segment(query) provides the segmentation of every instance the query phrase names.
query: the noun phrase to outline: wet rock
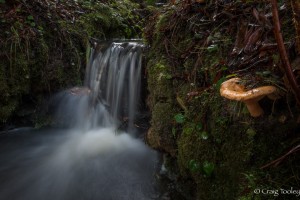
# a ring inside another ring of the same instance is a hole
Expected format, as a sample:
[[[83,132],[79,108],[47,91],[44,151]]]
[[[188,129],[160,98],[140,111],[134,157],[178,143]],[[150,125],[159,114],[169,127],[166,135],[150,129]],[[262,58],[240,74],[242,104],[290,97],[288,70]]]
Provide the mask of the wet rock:
[[[69,90],[70,94],[74,95],[79,96],[89,95],[91,91],[89,88],[85,87],[74,87]]]

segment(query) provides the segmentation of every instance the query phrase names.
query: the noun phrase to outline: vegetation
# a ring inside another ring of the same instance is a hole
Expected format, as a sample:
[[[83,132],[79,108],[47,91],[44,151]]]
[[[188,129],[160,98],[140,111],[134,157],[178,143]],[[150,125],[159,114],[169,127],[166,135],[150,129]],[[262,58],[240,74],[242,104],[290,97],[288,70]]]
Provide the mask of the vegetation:
[[[83,0],[79,1],[67,0],[59,2],[51,0],[36,0],[30,1],[16,0],[2,1],[0,3],[0,26],[1,30],[0,37],[0,91],[1,95],[0,102],[0,123],[7,126],[11,123],[20,125],[29,124],[36,124],[37,120],[41,121],[41,116],[37,117],[37,113],[42,113],[42,107],[44,100],[48,98],[53,93],[65,88],[81,84],[85,67],[86,59],[86,53],[89,46],[89,39],[96,38],[100,40],[118,38],[132,38],[139,37],[143,23],[143,12],[138,10],[140,6],[132,1],[122,1],[122,4],[117,1],[91,1]]]
[[[296,100],[296,96],[289,90],[290,86],[285,75],[272,28],[273,21],[269,14],[272,10],[269,2],[255,1],[225,1],[217,0],[204,3],[184,1],[155,13],[149,22],[144,32],[144,36],[151,47],[148,57],[148,88],[150,93],[149,104],[152,114],[151,128],[148,134],[148,140],[150,145],[165,152],[169,156],[165,156],[165,163],[169,168],[171,175],[176,174],[177,188],[187,199],[275,199],[273,195],[255,194],[254,189],[287,189],[299,187],[298,178],[300,172],[298,165],[299,159],[295,154],[299,140],[297,134],[299,130],[299,105]],[[222,82],[233,77],[239,77],[248,89],[266,85],[272,85],[278,88],[281,99],[274,101],[264,98],[260,103],[264,110],[265,115],[258,118],[251,117],[244,104],[235,101],[227,100],[220,96],[219,91]],[[281,9],[279,13],[283,36],[285,44],[294,44],[296,36],[292,19],[290,1],[280,1]],[[289,58],[294,64],[297,57],[295,45],[288,45]],[[297,199],[295,195],[281,195],[275,198],[284,199]]]
[[[273,28],[275,24],[271,14],[274,10],[269,1],[240,0],[172,1],[164,7],[154,8],[156,1],[78,0],[57,0],[0,0],[0,94],[0,128],[12,125],[47,125],[50,120],[43,109],[44,103],[53,93],[75,85],[81,85],[89,47],[89,39],[108,40],[115,38],[144,38],[150,48],[146,53],[146,69],[149,95],[147,101],[152,114],[151,125],[146,138],[150,146],[164,152],[164,164],[168,170],[167,176],[172,182],[172,189],[181,196],[170,195],[173,200],[223,199],[227,200],[298,199],[296,195],[276,195],[276,190],[298,188],[300,172],[299,157],[296,153],[299,149],[300,111],[295,88],[291,83],[299,84],[299,16],[290,12],[299,10],[299,1],[278,1],[280,26],[285,46],[279,45],[278,38],[274,36]],[[220,85],[226,80],[233,77],[238,77],[242,79],[241,83],[248,89],[268,85],[276,86],[280,99],[274,100],[264,98],[259,102],[264,111],[264,115],[256,118],[252,117],[243,103],[225,99],[219,95]],[[283,59],[291,61],[292,74],[287,77],[286,63]],[[278,46],[281,52],[287,48],[287,58],[278,53]],[[261,190],[269,191],[268,195],[261,195]]]

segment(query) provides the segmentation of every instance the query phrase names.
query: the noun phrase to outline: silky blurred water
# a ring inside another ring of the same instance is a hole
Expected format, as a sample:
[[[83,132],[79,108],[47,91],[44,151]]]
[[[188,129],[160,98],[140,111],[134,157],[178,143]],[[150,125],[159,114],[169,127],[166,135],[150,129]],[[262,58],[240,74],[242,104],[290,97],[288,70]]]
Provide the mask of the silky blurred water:
[[[31,130],[20,130],[0,135],[0,199],[7,200],[147,200],[158,198],[159,194],[155,177],[158,164],[158,156],[156,152],[150,149],[140,140],[133,138],[127,134],[123,133],[117,133],[111,128],[101,128],[82,132],[77,130],[67,129]]]
[[[109,45],[96,46],[92,51],[91,57],[86,69],[86,75],[83,86],[70,88],[55,95],[51,101],[53,116],[57,124],[67,129],[48,129],[44,130],[20,129],[13,131],[0,133],[0,200],[144,200],[157,199],[159,195],[155,175],[158,165],[158,156],[156,152],[147,147],[141,139],[134,138],[135,126],[134,122],[139,110],[142,47],[139,43],[133,42],[118,43],[113,42]],[[119,126],[126,121],[128,125],[128,133],[121,132]]]

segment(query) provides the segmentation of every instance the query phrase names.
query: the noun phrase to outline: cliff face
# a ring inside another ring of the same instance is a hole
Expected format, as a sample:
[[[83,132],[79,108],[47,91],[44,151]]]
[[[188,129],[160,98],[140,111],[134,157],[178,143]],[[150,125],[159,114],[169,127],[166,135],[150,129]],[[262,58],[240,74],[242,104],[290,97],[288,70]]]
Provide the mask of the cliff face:
[[[139,5],[128,1],[123,1],[121,4],[117,1],[84,1],[86,0],[70,1],[39,0],[27,1],[14,0],[6,1],[0,1],[1,12],[0,13],[0,90],[0,127],[13,125],[32,125],[41,126],[50,120],[37,115],[41,110],[44,100],[48,98],[53,93],[66,88],[82,84],[86,60],[86,55],[88,55],[89,43],[89,38],[96,38],[100,40],[116,38],[137,38],[141,32],[141,27],[143,22],[142,13],[138,13]]]
[[[166,7],[153,15],[144,31],[144,35],[150,47],[147,69],[149,97],[148,104],[152,112],[151,127],[147,135],[149,145],[165,153],[165,164],[168,169],[169,177],[176,182],[176,189],[182,193],[186,199],[275,199],[272,195],[257,195],[253,192],[255,188],[280,189],[299,188],[296,177],[300,174],[299,157],[293,153],[283,159],[268,166],[264,166],[283,155],[299,143],[299,108],[287,82],[282,66],[273,32],[273,24],[270,4],[252,1],[243,2],[237,1],[207,1],[207,3],[191,3],[184,1],[174,6]],[[265,113],[258,117],[251,117],[244,103],[226,99],[220,96],[219,90],[223,81],[234,77],[241,77],[241,84],[248,90],[261,86],[271,85],[276,87],[280,98],[276,100],[262,98],[259,103]],[[283,1],[280,5],[279,15],[282,26],[282,31],[290,61],[296,65],[298,56],[294,45],[296,34],[292,19],[291,5],[287,1]],[[291,197],[282,195],[282,199]]]

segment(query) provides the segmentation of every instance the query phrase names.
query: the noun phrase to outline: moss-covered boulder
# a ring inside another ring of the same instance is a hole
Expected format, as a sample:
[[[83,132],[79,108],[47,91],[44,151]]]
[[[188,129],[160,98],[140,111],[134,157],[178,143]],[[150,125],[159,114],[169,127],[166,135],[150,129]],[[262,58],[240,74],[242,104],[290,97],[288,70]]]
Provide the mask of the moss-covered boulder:
[[[147,140],[148,142],[152,147],[166,152],[175,157],[177,150],[175,143],[174,135],[172,133],[172,124],[169,122],[172,121],[173,115],[172,107],[171,104],[167,103],[157,103],[154,107],[152,111],[152,118],[151,123],[155,125],[150,128],[147,134]]]
[[[254,193],[254,189],[298,188],[299,184],[296,177],[300,174],[299,159],[294,150],[288,157],[284,154],[299,144],[299,137],[298,133],[300,129],[299,117],[300,111],[293,94],[289,91],[285,76],[281,69],[281,64],[277,49],[269,48],[275,41],[271,26],[272,22],[270,18],[257,18],[271,11],[264,3],[257,1],[216,1],[204,3],[188,3],[184,1],[175,6],[167,7],[160,12],[154,14],[145,30],[144,35],[151,48],[149,53],[147,70],[148,74],[149,106],[152,112],[151,127],[148,133],[148,140],[150,145],[165,152],[173,161],[166,165],[171,172],[177,174],[176,179],[170,178],[178,185],[177,189],[187,199],[195,200],[228,199],[274,199],[273,195],[259,195]],[[264,115],[257,118],[251,117],[245,105],[240,102],[228,100],[220,96],[219,91],[222,82],[232,77],[240,77],[246,88],[253,88],[263,85],[274,85],[280,92],[282,97],[275,101],[265,98],[259,102],[264,111]],[[295,39],[295,31],[292,25],[292,18],[288,1],[282,1],[280,6],[284,4],[288,9],[280,9],[280,16],[285,41],[293,43]],[[295,47],[290,45],[289,49],[291,61],[296,60],[297,56]],[[281,195],[281,199],[292,199],[298,197]],[[166,150],[170,143],[175,151]],[[263,45],[268,43],[268,49]]]

